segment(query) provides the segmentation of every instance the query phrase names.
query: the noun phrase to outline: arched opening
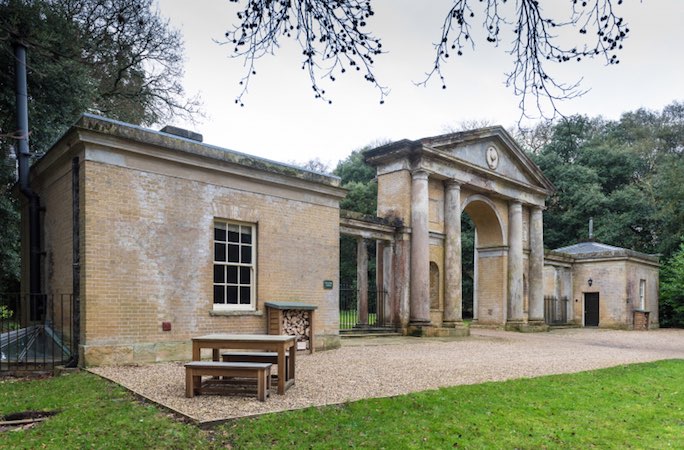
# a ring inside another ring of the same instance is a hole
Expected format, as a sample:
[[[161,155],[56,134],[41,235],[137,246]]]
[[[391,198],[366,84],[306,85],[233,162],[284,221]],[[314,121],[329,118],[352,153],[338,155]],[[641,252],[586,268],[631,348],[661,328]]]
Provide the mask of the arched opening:
[[[496,205],[491,199],[479,194],[468,196],[463,204],[461,231],[462,253],[462,310],[464,319],[475,319],[481,323],[501,323],[505,321],[506,272],[507,258],[505,234],[502,221]]]

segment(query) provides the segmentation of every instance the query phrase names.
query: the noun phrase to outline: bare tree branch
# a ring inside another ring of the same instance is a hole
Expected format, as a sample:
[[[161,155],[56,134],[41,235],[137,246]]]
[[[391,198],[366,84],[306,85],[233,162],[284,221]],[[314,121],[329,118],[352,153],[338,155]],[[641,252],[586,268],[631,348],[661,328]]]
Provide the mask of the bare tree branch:
[[[267,54],[274,54],[281,38],[293,38],[300,44],[303,56],[302,69],[307,71],[315,97],[332,103],[320,83],[323,77],[334,83],[336,77],[350,70],[362,72],[366,81],[370,82],[380,93],[380,104],[389,91],[376,78],[372,70],[375,57],[382,53],[380,40],[364,30],[370,17],[374,15],[370,0],[251,0],[246,2],[245,9],[236,14],[241,24],[224,34],[227,40],[220,43],[234,45],[233,57],[244,57],[246,73],[240,81],[242,89],[235,102],[242,106],[252,76],[256,75],[255,60]],[[235,4],[239,0],[229,0]]]
[[[552,119],[561,114],[558,107],[559,101],[575,98],[588,92],[580,88],[581,79],[570,84],[557,79],[546,70],[548,63],[561,63],[603,56],[608,64],[618,64],[617,52],[623,48],[622,44],[629,31],[624,20],[615,13],[613,5],[620,5],[623,0],[570,0],[571,8],[567,21],[558,21],[544,15],[540,0],[515,0],[515,22],[505,21],[499,8],[508,2],[504,0],[480,0],[484,18],[482,25],[487,35],[488,42],[498,45],[501,39],[502,27],[511,25],[514,36],[510,53],[513,57],[513,69],[507,73],[506,83],[520,99],[519,106],[521,113],[520,119],[532,118],[531,111],[535,111],[541,118]],[[436,53],[433,68],[419,85],[426,85],[433,76],[438,76],[444,89],[446,85],[442,67],[452,53],[461,56],[466,45],[474,48],[470,22],[477,16],[470,5],[473,0],[455,0],[443,23],[440,41],[435,45]],[[566,30],[576,31],[579,35],[572,40],[586,41],[585,37],[590,29],[596,40],[580,46],[576,44],[566,48],[558,44],[560,33]]]
[[[475,49],[474,28],[482,27],[488,42],[497,46],[511,34],[511,46],[508,52],[513,58],[513,67],[506,75],[506,83],[520,99],[521,120],[534,114],[547,119],[559,116],[558,102],[583,95],[586,91],[580,87],[581,80],[569,83],[555,78],[548,70],[550,64],[582,60],[587,58],[604,57],[607,64],[619,64],[617,55],[629,31],[623,19],[614,10],[623,0],[567,0],[567,13],[562,20],[552,18],[542,8],[542,0],[452,0],[452,4],[442,23],[440,39],[435,45],[435,59],[423,81],[415,84],[426,86],[431,79],[438,77],[443,89],[447,88],[443,65],[454,56],[462,56],[467,47]],[[235,102],[242,105],[251,77],[256,75],[255,60],[267,54],[273,54],[279,46],[279,38],[293,38],[300,44],[304,58],[302,68],[307,71],[316,97],[330,102],[319,82],[323,77],[334,81],[337,74],[353,68],[364,73],[364,77],[379,90],[381,103],[389,91],[378,82],[373,72],[374,58],[382,53],[380,39],[363,30],[372,14],[371,0],[244,0],[229,0],[234,3],[241,3],[244,9],[238,13],[239,24],[226,34],[226,44],[234,44],[233,57],[245,58],[246,73],[240,81],[242,89]],[[553,4],[550,0],[543,5]]]

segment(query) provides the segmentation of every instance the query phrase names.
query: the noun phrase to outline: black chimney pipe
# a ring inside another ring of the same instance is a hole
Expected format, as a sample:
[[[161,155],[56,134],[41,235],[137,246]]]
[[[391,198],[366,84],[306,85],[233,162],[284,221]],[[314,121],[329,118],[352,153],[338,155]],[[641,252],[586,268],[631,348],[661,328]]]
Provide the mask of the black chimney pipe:
[[[42,291],[41,272],[41,244],[40,221],[40,197],[30,188],[29,174],[30,162],[28,116],[28,103],[26,65],[26,47],[20,42],[14,42],[15,64],[17,124],[16,154],[18,162],[18,177],[20,192],[27,198],[29,211],[28,216],[29,238],[29,292],[35,300],[36,310],[31,312],[32,320],[40,319],[44,312],[45,307],[37,296]]]

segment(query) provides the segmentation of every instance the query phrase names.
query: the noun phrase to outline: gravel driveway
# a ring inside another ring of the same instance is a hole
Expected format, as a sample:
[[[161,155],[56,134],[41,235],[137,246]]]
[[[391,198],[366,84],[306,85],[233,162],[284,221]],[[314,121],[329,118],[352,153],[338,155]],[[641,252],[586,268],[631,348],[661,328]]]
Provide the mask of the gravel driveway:
[[[122,385],[140,395],[200,422],[205,422],[306,407],[338,403],[372,397],[385,397],[447,386],[583,371],[625,364],[667,359],[684,359],[684,330],[662,329],[645,332],[590,329],[566,329],[543,333],[527,334],[486,329],[472,329],[470,338],[423,338],[401,337],[345,339],[340,349],[297,356],[296,383],[283,397],[273,393],[266,402],[259,402],[253,397],[238,397],[207,395],[189,399],[184,397],[184,370],[182,362],[135,366],[104,367],[90,369],[95,373]]]

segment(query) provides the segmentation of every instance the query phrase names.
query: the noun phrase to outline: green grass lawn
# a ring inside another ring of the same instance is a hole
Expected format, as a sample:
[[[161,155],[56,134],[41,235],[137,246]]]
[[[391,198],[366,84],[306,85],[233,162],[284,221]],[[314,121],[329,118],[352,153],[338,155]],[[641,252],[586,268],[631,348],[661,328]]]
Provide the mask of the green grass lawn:
[[[684,448],[684,359],[626,366],[581,373],[448,388],[391,398],[366,400],[342,405],[307,409],[238,420],[219,426],[208,432],[177,421],[153,407],[139,402],[119,387],[86,373],[73,374],[53,379],[0,383],[0,415],[27,410],[61,410],[59,414],[29,430],[0,433],[0,448],[336,448],[385,448],[389,449],[422,448]]]
[[[341,310],[340,313],[340,329],[352,329],[357,324],[358,314],[357,310]],[[371,325],[375,325],[377,322],[376,313],[368,313],[368,323]]]

